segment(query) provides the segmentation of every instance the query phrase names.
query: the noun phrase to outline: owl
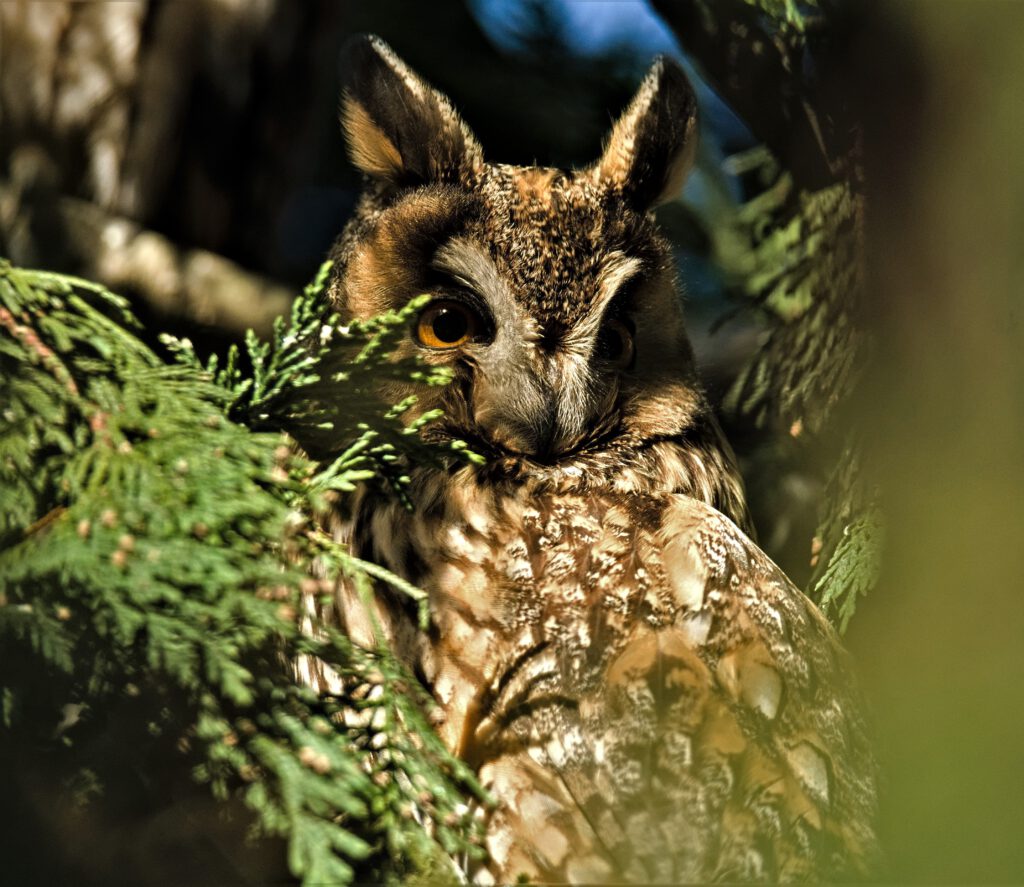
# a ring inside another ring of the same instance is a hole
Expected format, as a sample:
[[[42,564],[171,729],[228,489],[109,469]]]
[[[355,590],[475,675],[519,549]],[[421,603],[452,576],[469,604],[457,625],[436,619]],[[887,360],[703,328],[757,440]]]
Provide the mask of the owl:
[[[352,163],[366,175],[367,189],[334,250],[335,274],[328,291],[343,318],[368,318],[425,292],[433,297],[409,330],[400,352],[451,368],[453,383],[420,395],[418,410],[442,409],[434,437],[465,440],[486,457],[486,465],[422,466],[411,471],[411,510],[364,489],[351,507],[348,537],[354,552],[393,571],[429,593],[431,624],[422,632],[407,600],[380,588],[373,619],[439,704],[441,739],[474,768],[497,802],[486,818],[487,858],[464,873],[473,882],[682,882],[864,878],[876,859],[874,764],[845,652],[823,616],[754,543],[737,467],[701,389],[686,333],[670,248],[658,230],[651,208],[678,193],[694,157],[695,97],[682,68],[666,57],[655,62],[592,165],[574,170],[489,164],[473,134],[448,102],[375,37],[360,37],[347,47],[342,122]],[[357,642],[372,643],[370,616],[341,588],[335,614]],[[414,390],[391,380],[381,392],[394,403]]]

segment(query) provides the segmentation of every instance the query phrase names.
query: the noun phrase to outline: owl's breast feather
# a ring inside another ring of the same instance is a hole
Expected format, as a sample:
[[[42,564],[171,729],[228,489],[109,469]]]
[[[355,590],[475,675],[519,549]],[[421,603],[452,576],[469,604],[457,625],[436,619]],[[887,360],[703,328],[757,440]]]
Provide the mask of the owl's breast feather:
[[[876,854],[872,822],[875,804],[874,766],[843,652],[834,633],[811,603],[731,521],[705,504],[679,494],[526,495],[469,487],[455,490],[431,516],[393,511],[397,524],[388,531],[409,540],[426,572],[414,578],[430,595],[434,631],[419,639],[417,665],[447,715],[440,731],[448,746],[474,765],[502,803],[489,826],[491,861],[482,879],[513,880],[523,871],[543,880],[625,879],[641,881],[866,876]],[[521,840],[506,840],[516,828]]]

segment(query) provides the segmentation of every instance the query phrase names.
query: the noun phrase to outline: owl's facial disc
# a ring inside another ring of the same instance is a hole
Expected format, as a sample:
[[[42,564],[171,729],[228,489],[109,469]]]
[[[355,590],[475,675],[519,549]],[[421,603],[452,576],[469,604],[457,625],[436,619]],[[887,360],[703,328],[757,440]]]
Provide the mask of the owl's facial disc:
[[[455,430],[503,452],[547,463],[560,460],[608,433],[617,423],[616,400],[620,390],[620,375],[634,366],[636,328],[623,305],[614,304],[623,284],[639,270],[639,262],[615,255],[607,262],[595,300],[569,322],[557,314],[541,312],[514,293],[513,288],[483,247],[467,238],[453,238],[438,251],[430,267],[439,276],[434,299],[419,316],[413,333],[414,341],[435,363],[443,359],[455,369],[460,383],[453,387],[461,401],[449,414],[462,417]]]

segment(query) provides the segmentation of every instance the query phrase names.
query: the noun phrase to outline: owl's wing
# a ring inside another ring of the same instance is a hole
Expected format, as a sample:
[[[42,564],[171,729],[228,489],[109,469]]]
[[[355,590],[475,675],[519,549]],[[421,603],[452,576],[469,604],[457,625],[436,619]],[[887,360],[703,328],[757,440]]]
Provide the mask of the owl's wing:
[[[843,651],[834,633],[815,607],[732,522],[707,506],[679,495],[648,497],[538,501],[533,526],[526,520],[525,556],[530,562],[531,581],[523,581],[524,567],[510,563],[505,594],[519,631],[509,667],[492,687],[493,703],[475,733],[481,775],[503,801],[489,824],[491,867],[478,878],[512,881],[522,872],[537,880],[674,882],[864,877],[876,856],[872,820],[875,802],[874,767]]]

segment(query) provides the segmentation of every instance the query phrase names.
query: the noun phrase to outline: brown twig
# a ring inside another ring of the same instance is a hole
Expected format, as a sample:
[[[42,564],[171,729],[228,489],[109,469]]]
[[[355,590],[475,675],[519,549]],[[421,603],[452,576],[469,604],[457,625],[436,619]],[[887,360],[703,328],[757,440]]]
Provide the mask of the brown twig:
[[[60,361],[53,350],[43,343],[34,329],[26,324],[19,324],[14,316],[6,308],[0,307],[0,323],[9,330],[12,335],[39,357],[42,364],[58,381],[65,386],[72,395],[77,397],[80,393],[77,385],[66,368]]]
[[[269,333],[274,319],[288,310],[293,296],[289,288],[247,271],[222,256],[205,250],[180,248],[165,237],[126,218],[111,214],[94,203],[49,192],[22,194],[19,189],[0,180],[0,206],[16,206],[17,212],[0,212],[0,242],[8,243],[14,262],[63,269],[103,283],[111,289],[141,298],[158,313],[182,318],[240,335],[251,327],[259,334]],[[20,241],[15,226],[19,228],[45,226],[44,236],[32,236],[33,256],[20,256],[14,248]]]

